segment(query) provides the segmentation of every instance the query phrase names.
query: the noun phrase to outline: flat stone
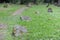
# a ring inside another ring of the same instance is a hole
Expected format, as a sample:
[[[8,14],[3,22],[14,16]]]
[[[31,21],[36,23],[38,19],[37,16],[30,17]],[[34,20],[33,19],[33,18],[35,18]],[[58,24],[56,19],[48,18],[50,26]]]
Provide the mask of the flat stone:
[[[9,6],[8,2],[7,4],[6,2],[3,6],[4,8],[8,8]]]
[[[31,7],[32,5],[32,3],[28,3],[27,6],[27,7]]]
[[[56,7],[58,3],[54,3],[54,4]]]
[[[15,25],[14,29],[20,30],[24,32],[27,32],[27,30],[24,26],[16,25]]]
[[[48,12],[53,12],[52,9],[53,8],[48,8]]]
[[[28,16],[21,16],[20,19],[24,21],[30,21],[32,19]]]
[[[27,29],[23,26],[17,25],[15,25],[13,29],[14,33],[14,36],[21,36],[22,33],[27,33]],[[15,30],[15,31],[14,32],[14,30]]]

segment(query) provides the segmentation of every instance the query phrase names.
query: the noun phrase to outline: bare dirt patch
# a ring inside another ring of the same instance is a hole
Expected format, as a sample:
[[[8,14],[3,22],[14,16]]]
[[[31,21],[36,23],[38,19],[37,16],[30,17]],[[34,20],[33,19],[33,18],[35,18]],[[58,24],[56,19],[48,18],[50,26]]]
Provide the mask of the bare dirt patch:
[[[2,23],[0,23],[0,30],[8,28],[7,27],[7,25]]]
[[[12,14],[13,16],[21,14],[22,12],[28,8],[29,7],[24,7],[22,8],[21,8],[16,11]]]
[[[7,29],[7,25],[2,23],[0,23],[0,40],[4,40],[5,39],[7,30],[5,29]]]

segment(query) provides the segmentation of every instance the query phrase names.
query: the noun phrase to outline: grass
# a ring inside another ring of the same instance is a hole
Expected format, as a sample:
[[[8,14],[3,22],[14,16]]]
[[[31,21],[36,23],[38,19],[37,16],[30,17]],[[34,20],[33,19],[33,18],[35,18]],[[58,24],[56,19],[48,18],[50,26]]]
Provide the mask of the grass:
[[[20,5],[11,5],[11,6],[7,8],[3,8],[3,6],[0,7],[0,21],[4,22],[2,21],[7,20],[8,20],[8,17],[13,14],[13,12],[20,8]]]
[[[33,32],[29,34],[29,36],[30,40],[40,40],[40,39],[44,40],[42,39],[46,40],[51,39],[56,40],[60,40],[59,38],[60,36],[59,32],[60,34],[60,27],[59,23],[60,25],[59,19],[60,21],[60,16],[59,12],[60,14],[59,7],[53,6],[54,5],[49,6],[53,9],[53,13],[49,13],[48,14],[46,5],[39,5],[37,6],[33,6],[26,11],[24,11],[22,15],[29,16],[31,17],[32,21],[28,22],[22,21],[21,20],[19,24],[21,25],[25,25],[27,28],[29,32]],[[35,11],[39,11],[41,13],[39,14],[35,14]]]
[[[12,4],[8,8],[3,8],[3,6],[4,4],[0,4],[0,23],[4,23],[4,24],[7,24],[8,27],[8,29],[6,30],[7,32],[6,40],[11,40],[11,38],[9,39],[9,35],[11,35],[11,34],[9,34],[10,32],[9,30],[10,30],[9,27],[13,22],[12,21],[14,21],[13,18],[11,16],[14,12],[15,11],[21,8],[23,5],[15,5],[15,4]],[[12,19],[12,20],[11,19]],[[12,23],[11,22],[12,22]],[[10,23],[11,23],[11,24]],[[10,24],[10,25],[9,24]],[[8,37],[8,38],[7,38]]]
[[[38,6],[35,5],[31,7],[24,11],[21,15],[11,16],[10,17],[11,13],[9,12],[13,12],[19,8],[19,6],[15,6],[7,8],[7,10],[3,11],[5,12],[0,11],[0,22],[7,24],[8,26],[6,39],[4,40],[14,40],[12,36],[11,35],[12,29],[14,26],[14,25],[18,24],[26,27],[28,31],[28,32],[32,32],[28,34],[28,37],[26,33],[26,36],[25,34],[23,38],[25,39],[23,40],[50,40],[48,39],[52,40],[50,39],[56,40],[60,40],[60,7],[57,7],[52,5],[48,6],[51,7],[53,9],[53,13],[49,13],[48,14],[46,5],[36,5]],[[27,22],[26,21],[22,21],[20,20],[20,16],[24,16],[22,15],[26,16],[30,16],[31,17],[31,21]],[[35,11],[39,11],[40,13],[39,14],[35,14]],[[17,40],[21,40],[18,38],[14,39]],[[1,15],[1,13],[2,13],[2,14]]]

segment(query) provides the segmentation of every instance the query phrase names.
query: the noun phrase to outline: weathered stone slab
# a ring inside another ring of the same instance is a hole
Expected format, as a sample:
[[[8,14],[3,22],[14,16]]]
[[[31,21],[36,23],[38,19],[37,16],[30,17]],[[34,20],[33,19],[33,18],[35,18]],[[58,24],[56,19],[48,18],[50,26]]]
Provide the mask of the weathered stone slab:
[[[30,21],[32,19],[28,16],[21,16],[20,19],[24,21]]]
[[[48,8],[48,12],[53,12],[52,8]]]
[[[13,33],[12,31],[14,37],[15,36],[20,36],[24,33],[27,33],[27,29],[23,26],[17,25],[15,25],[13,29]]]

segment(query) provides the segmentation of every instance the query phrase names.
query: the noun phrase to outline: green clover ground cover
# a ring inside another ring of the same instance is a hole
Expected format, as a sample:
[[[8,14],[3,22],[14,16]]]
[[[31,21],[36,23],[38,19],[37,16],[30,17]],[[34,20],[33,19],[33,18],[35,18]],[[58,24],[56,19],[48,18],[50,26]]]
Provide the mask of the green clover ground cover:
[[[29,33],[28,32],[28,37],[27,34],[23,37],[24,39],[24,40],[28,39],[26,40],[42,40],[40,39],[45,40],[50,40],[48,39],[52,40],[50,39],[55,40],[60,40],[60,7],[58,7],[51,5],[50,6],[53,10],[53,12],[52,13],[48,13],[47,11],[48,7],[47,9],[46,5],[39,5],[37,6],[35,5],[31,7],[24,11],[21,15],[11,16],[10,16],[5,13],[5,14],[1,14],[0,15],[2,15],[3,19],[2,17],[0,21],[4,23],[8,24],[8,28],[7,31],[8,29],[7,34],[6,40],[13,40],[13,36],[12,38],[11,34],[13,26],[17,24],[22,25],[26,27]],[[27,16],[31,17],[31,21],[28,22],[20,20],[20,16]],[[39,14],[35,14],[35,11],[39,11]],[[18,7],[16,6],[12,7],[11,8],[11,9],[14,8],[13,9]],[[17,40],[21,40],[18,38],[14,39]],[[6,15],[6,18],[4,18],[5,15]],[[6,11],[5,10],[5,12],[6,12]],[[8,20],[7,21],[7,19],[8,19]],[[10,8],[9,8],[9,9],[10,9]],[[4,15],[4,16],[3,16],[3,15]]]

